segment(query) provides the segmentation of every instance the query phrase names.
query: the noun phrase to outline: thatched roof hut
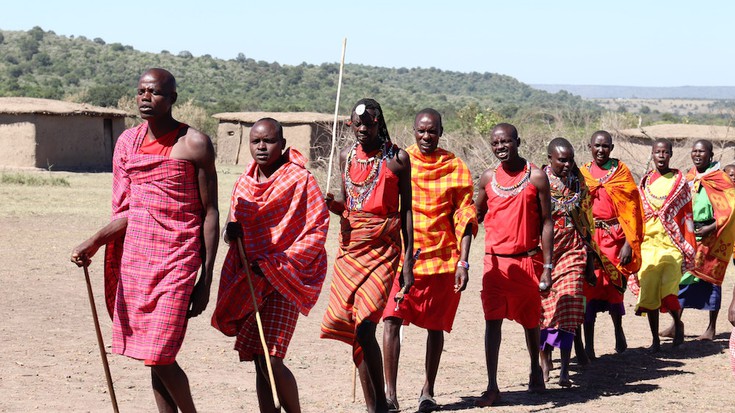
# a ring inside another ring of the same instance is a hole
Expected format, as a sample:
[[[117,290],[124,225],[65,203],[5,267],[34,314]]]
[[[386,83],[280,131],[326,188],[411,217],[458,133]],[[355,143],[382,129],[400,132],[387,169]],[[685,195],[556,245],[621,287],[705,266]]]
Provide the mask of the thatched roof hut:
[[[53,100],[21,97],[6,97],[0,99],[0,167],[81,170],[107,170],[111,168],[112,155],[116,139],[125,127],[124,120],[129,114],[124,111],[76,103]]]
[[[724,165],[735,161],[735,127],[707,125],[679,124],[662,124],[636,128],[613,131],[615,148],[613,154],[627,163],[638,178],[650,167],[651,147],[654,140],[660,138],[665,138],[671,140],[674,148],[674,152],[671,161],[671,167],[687,170],[691,168],[690,151],[691,147],[697,140],[704,139],[712,141],[714,149],[714,159],[720,162]]]
[[[282,124],[288,145],[296,149],[313,162],[321,158],[328,157],[331,140],[334,115],[310,112],[232,112],[228,113],[219,113],[212,116],[219,120],[215,141],[218,162],[226,164],[247,164],[251,159],[249,148],[249,138],[250,128],[260,119],[267,117],[275,119]],[[338,120],[337,129],[339,134],[344,127],[348,117],[342,116]]]

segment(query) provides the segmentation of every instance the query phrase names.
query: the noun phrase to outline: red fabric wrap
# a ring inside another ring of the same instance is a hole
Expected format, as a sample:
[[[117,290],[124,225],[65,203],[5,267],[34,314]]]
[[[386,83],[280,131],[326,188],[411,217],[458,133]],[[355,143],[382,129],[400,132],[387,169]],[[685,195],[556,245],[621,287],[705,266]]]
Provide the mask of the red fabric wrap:
[[[243,230],[243,243],[248,262],[257,262],[265,277],[253,275],[252,279],[258,303],[274,291],[283,296],[303,314],[307,315],[318,299],[327,270],[327,260],[324,246],[329,224],[329,214],[316,180],[304,167],[306,159],[294,149],[288,149],[283,156],[288,160],[265,182],[257,182],[257,164],[253,161],[236,182],[231,199],[231,221],[240,223]],[[216,308],[212,318],[212,325],[226,335],[231,336],[238,334],[247,318],[251,316],[254,310],[245,272],[242,267],[236,243],[232,242],[228,251],[222,270]]]
[[[187,324],[186,316],[191,295],[202,259],[200,254],[203,214],[195,168],[190,162],[154,155],[138,154],[138,149],[147,131],[147,122],[125,131],[118,140],[113,161],[113,219],[127,216],[127,230],[124,238],[107,246],[105,257],[105,280],[106,302],[113,319],[113,352],[157,364],[169,364],[174,362],[183,340]]]
[[[362,360],[362,350],[355,338],[356,327],[366,319],[378,323],[388,300],[388,294],[399,264],[401,251],[400,218],[397,213],[386,217],[363,212],[345,212],[341,222],[340,247],[336,257],[328,307],[321,325],[321,337],[342,341],[353,346],[353,360],[357,366]]]

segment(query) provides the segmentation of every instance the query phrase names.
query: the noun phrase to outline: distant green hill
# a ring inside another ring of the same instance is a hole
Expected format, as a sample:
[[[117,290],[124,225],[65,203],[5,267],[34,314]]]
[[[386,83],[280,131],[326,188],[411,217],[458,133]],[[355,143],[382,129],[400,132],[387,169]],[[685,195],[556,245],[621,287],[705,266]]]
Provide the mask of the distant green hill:
[[[120,43],[108,44],[101,38],[67,37],[36,27],[28,31],[0,31],[0,96],[24,96],[71,100],[105,106],[115,106],[121,96],[133,96],[138,76],[148,67],[163,67],[174,73],[178,80],[180,101],[191,99],[211,113],[226,111],[298,111],[333,112],[339,66],[335,63],[289,65],[255,60],[240,54],[236,59],[226,60],[214,58],[208,55],[195,57],[185,50],[174,55],[166,51],[155,53],[141,52]],[[528,118],[539,111],[562,110],[598,114],[601,108],[566,92],[550,93],[532,88],[508,76],[490,73],[461,73],[429,68],[388,68],[351,64],[347,64],[344,72],[340,113],[347,114],[357,99],[368,96],[377,99],[384,108],[388,120],[411,121],[414,114],[423,107],[434,107],[444,114],[449,127],[457,127],[463,110],[478,113],[490,109],[503,119]]]
[[[648,87],[626,86],[598,85],[574,85],[552,84],[533,84],[532,87],[552,93],[556,93],[563,90],[587,99],[604,98],[637,99],[702,99],[735,100],[735,87],[731,86],[691,86],[669,87]]]

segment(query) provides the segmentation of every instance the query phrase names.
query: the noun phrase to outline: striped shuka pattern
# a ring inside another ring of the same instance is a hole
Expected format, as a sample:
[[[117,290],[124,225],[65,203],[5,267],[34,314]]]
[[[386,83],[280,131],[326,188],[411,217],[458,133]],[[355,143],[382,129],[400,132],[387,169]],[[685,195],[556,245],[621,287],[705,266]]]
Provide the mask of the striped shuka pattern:
[[[388,294],[399,264],[401,251],[400,218],[396,213],[387,217],[356,211],[344,214],[341,220],[340,247],[336,257],[328,307],[321,324],[321,337],[341,341],[353,346],[353,360],[357,366],[362,362],[362,350],[356,340],[356,329],[363,321],[368,320],[377,323],[388,300]]]

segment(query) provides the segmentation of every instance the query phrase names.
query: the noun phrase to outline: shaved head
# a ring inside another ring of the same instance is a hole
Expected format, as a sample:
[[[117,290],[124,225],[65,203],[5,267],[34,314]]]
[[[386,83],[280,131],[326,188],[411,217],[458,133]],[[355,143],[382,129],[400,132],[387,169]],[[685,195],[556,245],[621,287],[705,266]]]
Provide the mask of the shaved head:
[[[141,75],[141,79],[147,76],[152,76],[158,79],[162,87],[166,88],[166,90],[172,92],[176,92],[177,87],[175,78],[172,73],[164,69],[160,68],[153,68],[149,69]]]
[[[518,132],[515,126],[512,125],[508,123],[498,123],[493,129],[491,135],[495,134],[496,131],[500,131],[501,130],[508,136],[516,140],[518,140]]]
[[[570,150],[572,152],[574,152],[574,148],[568,140],[562,137],[558,137],[553,139],[552,139],[548,145],[547,150],[547,155],[551,155],[553,150],[557,148],[562,148]]]

